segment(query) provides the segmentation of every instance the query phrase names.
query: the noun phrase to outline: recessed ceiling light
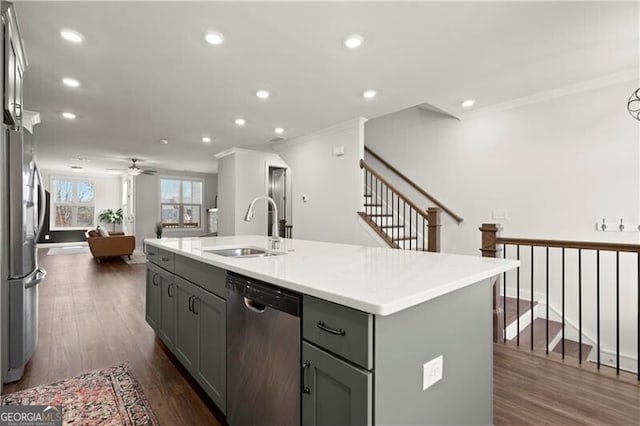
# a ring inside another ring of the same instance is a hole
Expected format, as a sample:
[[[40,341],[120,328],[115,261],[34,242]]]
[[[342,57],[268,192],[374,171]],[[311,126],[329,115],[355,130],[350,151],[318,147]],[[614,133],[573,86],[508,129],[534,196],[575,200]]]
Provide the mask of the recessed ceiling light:
[[[205,36],[205,40],[210,44],[215,45],[219,45],[223,43],[224,41],[224,37],[221,33],[215,32],[211,31],[213,32],[208,32]]]
[[[79,166],[71,166],[72,171],[78,173],[82,172],[83,171],[83,167]]]
[[[209,143],[211,142],[211,138],[207,136],[205,136],[201,138],[202,142],[205,143]]]
[[[282,134],[284,133],[284,129],[281,127],[276,127],[274,130],[275,133],[278,134]]]
[[[160,139],[160,142],[165,145],[168,145],[169,143],[170,142],[166,139]]]
[[[242,118],[236,118],[234,122],[235,122],[236,125],[240,126],[244,126],[246,124],[246,120]]]
[[[377,94],[376,90],[369,89],[369,90],[364,91],[362,95],[365,99],[371,99],[375,98]]]
[[[63,112],[62,115],[65,119],[72,120],[76,118],[76,114],[69,112]]]
[[[346,39],[345,37],[344,43],[345,47],[349,48],[350,49],[355,49],[361,46],[363,42],[363,37],[357,34],[352,34],[354,35],[349,35]]]
[[[68,29],[65,29],[60,32],[61,37],[66,40],[75,43],[80,43],[84,40],[84,36],[76,31]]]
[[[473,99],[468,99],[461,102],[461,106],[465,108],[469,108],[473,106],[474,105],[476,101]]]
[[[63,84],[70,87],[76,87],[80,86],[80,83],[77,79],[67,77],[62,79]]]
[[[256,96],[261,99],[265,99],[269,98],[270,94],[270,92],[266,90],[261,89],[256,92]]]

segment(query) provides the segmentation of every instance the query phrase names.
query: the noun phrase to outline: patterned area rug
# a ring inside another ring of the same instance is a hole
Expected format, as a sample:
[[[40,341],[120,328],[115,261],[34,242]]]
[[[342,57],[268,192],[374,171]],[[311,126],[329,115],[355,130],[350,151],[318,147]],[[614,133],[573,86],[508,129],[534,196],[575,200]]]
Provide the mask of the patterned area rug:
[[[70,425],[124,425],[128,426],[155,425],[159,424],[138,382],[132,374],[126,362],[117,366],[98,370],[54,383],[40,386],[6,395],[2,397],[2,405],[62,405],[63,417],[63,424]]]

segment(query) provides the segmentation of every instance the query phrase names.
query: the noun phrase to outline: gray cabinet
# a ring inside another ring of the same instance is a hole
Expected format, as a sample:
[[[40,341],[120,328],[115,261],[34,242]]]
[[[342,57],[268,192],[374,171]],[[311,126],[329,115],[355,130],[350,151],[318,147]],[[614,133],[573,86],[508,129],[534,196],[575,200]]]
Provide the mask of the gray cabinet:
[[[159,269],[152,264],[148,264],[146,271],[146,290],[145,313],[145,317],[147,322],[154,330],[158,330],[159,318],[160,320],[161,293]]]
[[[195,379],[223,413],[226,413],[226,300],[218,295],[226,295],[225,283],[226,271],[187,258],[146,244],[145,251],[148,261],[147,272],[146,319],[167,346]]]
[[[337,425],[346,426],[372,425],[372,373],[337,358],[329,353],[304,341],[302,347],[303,370],[302,426],[330,426]]]
[[[159,320],[157,330],[158,335],[171,350],[175,345],[176,327],[176,323],[175,319],[176,315],[176,305],[175,300],[176,292],[176,288],[174,280],[174,275],[163,271],[159,272],[160,282],[160,309]]]
[[[224,414],[226,410],[226,301],[208,292],[196,287],[194,291],[196,316],[198,320],[197,331],[197,350],[195,374],[196,379]]]
[[[176,297],[176,326],[175,353],[178,358],[194,377],[223,413],[226,412],[226,301],[179,277],[175,277]]]
[[[197,329],[199,322],[194,306],[194,285],[178,277],[175,278],[176,290],[176,325],[175,354],[185,367],[193,374],[196,369],[196,359],[198,347],[198,334]]]
[[[303,336],[302,355],[303,370],[302,421],[303,426],[345,425],[371,425],[373,421],[373,388],[374,373],[370,370],[374,368],[373,346],[374,336],[373,315],[312,297],[303,296],[302,332]]]

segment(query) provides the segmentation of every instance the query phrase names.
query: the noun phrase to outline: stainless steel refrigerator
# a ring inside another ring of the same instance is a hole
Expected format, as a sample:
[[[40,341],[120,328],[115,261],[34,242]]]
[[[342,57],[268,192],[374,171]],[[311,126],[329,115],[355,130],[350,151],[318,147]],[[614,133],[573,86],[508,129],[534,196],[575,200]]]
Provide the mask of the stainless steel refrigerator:
[[[37,343],[38,333],[38,301],[39,285],[45,277],[45,272],[38,267],[37,256],[37,244],[43,224],[45,209],[44,203],[46,199],[42,179],[33,154],[33,139],[31,133],[21,126],[19,130],[12,130],[12,126],[3,126],[0,172],[4,173],[5,188],[1,207],[4,211],[2,251],[3,270],[3,299],[9,303],[3,303],[3,323],[7,325],[4,331],[6,350],[4,358],[6,362],[6,382],[16,381],[22,377],[25,366],[31,357]]]

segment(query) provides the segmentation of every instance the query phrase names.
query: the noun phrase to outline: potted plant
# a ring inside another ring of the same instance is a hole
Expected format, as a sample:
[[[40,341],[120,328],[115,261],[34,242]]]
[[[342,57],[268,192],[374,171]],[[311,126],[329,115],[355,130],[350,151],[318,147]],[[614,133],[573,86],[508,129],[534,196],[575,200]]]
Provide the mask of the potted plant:
[[[116,224],[122,224],[123,220],[123,213],[122,208],[115,210],[109,209],[101,210],[97,218],[100,222],[109,223],[113,224],[113,232],[115,232],[115,228]]]
[[[162,222],[156,222],[155,227],[156,236],[159,240],[162,236],[163,230],[163,226]]]

